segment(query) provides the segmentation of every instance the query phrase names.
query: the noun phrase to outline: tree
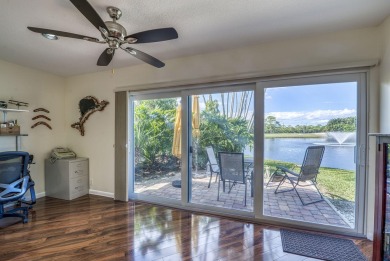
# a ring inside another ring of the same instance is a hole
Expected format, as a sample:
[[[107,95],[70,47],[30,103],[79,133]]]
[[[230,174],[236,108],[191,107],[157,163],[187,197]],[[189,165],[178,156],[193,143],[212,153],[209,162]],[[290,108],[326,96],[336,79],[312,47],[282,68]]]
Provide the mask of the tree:
[[[277,117],[269,115],[265,120],[265,124],[264,129],[265,129],[265,133],[278,133],[278,131],[282,126],[277,120],[276,122],[276,118]]]
[[[253,145],[253,132],[248,131],[248,120],[238,117],[227,118],[218,110],[218,102],[215,100],[208,100],[206,103],[206,108],[201,112],[200,131],[201,134],[199,142],[201,150],[199,151],[198,158],[198,163],[200,167],[204,168],[206,164],[207,158],[205,150],[205,147],[212,145],[215,151],[241,152],[249,145]]]
[[[352,132],[356,130],[356,117],[348,117],[346,118],[337,118],[329,120],[326,126],[326,130],[329,132],[333,131],[348,132]]]
[[[163,163],[169,162],[169,158],[172,158],[171,152],[173,139],[173,132],[175,116],[177,104],[176,99],[170,99],[148,100],[139,101],[135,108],[134,140],[135,144],[135,160],[137,165],[145,170],[155,169],[160,170],[168,165]]]

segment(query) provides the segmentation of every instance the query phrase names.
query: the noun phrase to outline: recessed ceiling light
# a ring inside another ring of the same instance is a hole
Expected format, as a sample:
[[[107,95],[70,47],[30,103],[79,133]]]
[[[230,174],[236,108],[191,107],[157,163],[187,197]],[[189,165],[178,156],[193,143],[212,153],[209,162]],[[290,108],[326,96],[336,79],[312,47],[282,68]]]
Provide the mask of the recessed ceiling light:
[[[42,36],[46,38],[46,39],[53,40],[58,40],[58,37],[56,35],[52,34],[42,33]]]

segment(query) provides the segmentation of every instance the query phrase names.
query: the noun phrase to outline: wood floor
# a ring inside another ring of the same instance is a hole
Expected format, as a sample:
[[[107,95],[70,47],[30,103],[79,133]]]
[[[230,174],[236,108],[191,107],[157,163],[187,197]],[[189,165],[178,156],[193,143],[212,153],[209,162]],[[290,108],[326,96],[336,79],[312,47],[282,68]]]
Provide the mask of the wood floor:
[[[91,195],[82,197],[72,201],[67,201],[51,198],[40,198],[30,214],[30,221],[26,224],[18,223],[10,225],[11,219],[0,219],[0,260],[149,260],[249,260],[276,260],[280,261],[313,260],[308,258],[285,253],[282,249],[279,228],[252,224],[237,221],[230,219],[203,215],[141,203],[129,202],[115,202],[111,199]],[[367,240],[353,239],[367,257],[371,256],[372,244]]]

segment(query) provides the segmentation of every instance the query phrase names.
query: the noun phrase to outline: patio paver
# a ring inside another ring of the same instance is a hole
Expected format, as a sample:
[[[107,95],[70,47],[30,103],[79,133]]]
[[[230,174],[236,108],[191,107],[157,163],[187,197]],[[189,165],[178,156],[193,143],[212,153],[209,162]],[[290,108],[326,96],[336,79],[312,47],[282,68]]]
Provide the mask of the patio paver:
[[[318,224],[333,225],[343,227],[351,227],[333,207],[326,201],[319,202],[314,204],[303,206],[299,198],[294,190],[282,193],[275,194],[274,192],[276,183],[270,183],[270,187],[264,188],[264,214],[270,216],[275,217],[309,222]],[[228,188],[226,188],[226,192],[222,192],[222,182],[220,190],[220,200],[217,202],[218,182],[213,178],[210,188],[208,188],[209,176],[207,175],[202,178],[192,178],[192,197],[191,202],[206,205],[246,211],[253,211],[253,199],[250,194],[250,184],[248,181],[247,190],[247,205],[244,207],[244,198],[245,186],[242,184],[238,184],[228,193]],[[144,183],[136,182],[135,187],[135,192],[140,194],[167,198],[175,200],[181,200],[181,189],[172,186],[172,180],[180,180],[180,173],[155,180],[149,180]],[[302,199],[306,202],[319,199],[319,196],[312,186],[306,187],[298,187]],[[291,189],[291,185],[287,183],[282,185],[280,191]]]

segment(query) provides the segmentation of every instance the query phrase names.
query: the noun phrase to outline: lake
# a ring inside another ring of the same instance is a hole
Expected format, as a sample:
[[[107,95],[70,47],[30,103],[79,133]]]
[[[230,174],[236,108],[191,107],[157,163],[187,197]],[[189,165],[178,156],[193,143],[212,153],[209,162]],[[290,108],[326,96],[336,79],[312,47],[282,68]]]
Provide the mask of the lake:
[[[291,162],[298,164],[302,164],[306,149],[309,146],[320,144],[328,144],[326,138],[272,138],[268,139],[265,139],[265,159],[277,160]],[[350,170],[355,170],[354,155],[355,146],[348,145],[350,146],[325,146],[325,151],[322,162],[321,167],[326,167]],[[245,154],[249,154],[247,149]]]

